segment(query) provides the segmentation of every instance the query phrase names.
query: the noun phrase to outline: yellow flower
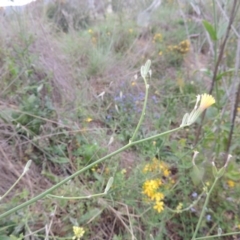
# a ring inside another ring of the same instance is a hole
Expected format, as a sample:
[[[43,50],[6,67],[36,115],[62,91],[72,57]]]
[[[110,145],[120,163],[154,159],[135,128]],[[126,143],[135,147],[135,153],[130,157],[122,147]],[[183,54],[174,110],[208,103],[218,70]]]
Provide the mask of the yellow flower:
[[[163,170],[168,168],[167,164],[165,162],[161,161],[159,164],[159,165],[160,170],[164,171]]]
[[[160,179],[157,179],[153,180],[146,180],[143,185],[143,193],[146,195],[151,198],[155,195],[157,190],[162,183]]]
[[[146,164],[143,170],[144,174],[145,173],[150,171],[150,165],[148,164]]]
[[[215,100],[213,96],[208,94],[197,95],[197,100],[194,108],[190,114],[188,113],[185,114],[182,120],[180,127],[187,126],[188,126],[194,123],[200,115],[202,112],[215,103]],[[200,101],[200,105],[199,103]]]
[[[159,33],[158,33],[154,35],[153,42],[159,41],[160,43],[162,40],[162,35]]]
[[[188,40],[187,40],[180,42],[180,43],[178,47],[178,50],[182,53],[187,53],[189,51],[190,47],[190,41]]]
[[[168,177],[170,175],[170,171],[168,169],[164,169],[163,173],[164,177]]]
[[[128,31],[129,31],[130,34],[131,32],[132,34],[133,30],[131,27]]]
[[[92,34],[94,32],[92,31],[94,30],[90,29],[89,28],[88,33]]]
[[[144,169],[143,170],[144,173],[148,172],[152,172],[156,171],[158,167],[159,161],[157,158],[153,158],[151,162],[151,163],[145,165]]]
[[[71,239],[80,240],[80,238],[84,235],[85,231],[84,228],[76,226],[73,226],[74,237]]]
[[[85,122],[89,122],[88,123],[92,121],[93,121],[93,119],[89,117],[90,118],[86,118],[85,121]]]
[[[123,175],[127,172],[126,169],[122,169],[121,171],[121,175],[122,173]]]
[[[210,182],[207,181],[205,184],[207,184],[205,185],[209,187],[210,186]]]
[[[161,161],[156,158],[153,158],[151,162],[151,163],[145,165],[144,169],[143,170],[144,173],[151,172],[156,172],[160,170],[160,171],[164,177],[168,177],[170,174],[170,172],[168,166],[165,162]]]
[[[158,192],[154,194],[151,198],[151,200],[156,200],[154,201],[158,202],[164,199],[164,194],[160,192]]]
[[[176,210],[179,214],[181,211],[183,206],[184,205],[180,202],[176,208]]]
[[[215,99],[213,98],[214,97],[208,94],[203,94],[202,93],[201,98],[199,109],[201,109],[203,111],[215,103]]]
[[[170,174],[170,170],[169,172],[168,166],[165,162],[161,161],[159,165],[159,168],[162,173],[164,177],[168,177]]]
[[[173,180],[172,178],[170,181],[171,184],[174,184],[175,182],[174,178]]]
[[[233,188],[235,186],[235,182],[231,180],[228,180],[227,183],[230,188]]]
[[[164,202],[163,201],[160,201],[156,202],[153,208],[159,213],[163,211],[164,209]]]

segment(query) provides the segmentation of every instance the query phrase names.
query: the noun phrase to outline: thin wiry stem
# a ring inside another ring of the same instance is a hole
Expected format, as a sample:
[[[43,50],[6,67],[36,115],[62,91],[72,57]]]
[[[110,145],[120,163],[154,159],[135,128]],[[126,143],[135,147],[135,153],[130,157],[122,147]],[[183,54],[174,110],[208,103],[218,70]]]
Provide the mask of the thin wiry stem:
[[[101,158],[85,167],[79,170],[70,176],[64,179],[50,188],[40,194],[25,202],[5,212],[0,215],[0,219],[1,219],[10,215],[13,213],[36,202],[60,187],[61,186],[66,183],[70,180],[91,168],[100,163],[110,158],[127,149],[134,145],[147,141],[160,137],[179,130],[183,128],[184,127],[180,127],[173,129],[156,135],[143,139],[131,142],[119,149],[114,152],[113,152],[102,158]]]
[[[236,0],[234,0],[230,16],[228,25],[225,36],[223,42],[220,47],[220,52],[218,56],[217,61],[214,68],[214,71],[210,88],[209,93],[210,94],[212,94],[213,90],[217,80],[217,75],[219,70],[219,66],[223,58],[226,44],[229,37],[230,32],[232,24],[238,10],[238,7],[237,2],[238,4],[240,3]],[[206,112],[202,113],[201,122],[197,130],[194,145],[196,145],[199,140],[200,135],[201,133],[202,127]]]
[[[200,216],[198,220],[198,222],[193,235],[192,240],[196,240],[196,236],[200,227],[202,220],[206,211],[207,207],[210,197],[211,194],[216,184],[219,179],[220,178],[216,177],[210,189],[206,194],[206,198],[203,206],[202,209]]]
[[[228,138],[228,141],[226,149],[226,157],[228,156],[230,149],[232,141],[234,127],[235,125],[235,120],[237,115],[238,109],[238,101],[240,98],[240,82],[238,76],[238,70],[240,66],[239,56],[240,54],[240,39],[238,39],[238,45],[236,57],[235,72],[235,79],[238,79],[238,83],[237,90],[236,94],[234,94],[235,96],[235,100],[233,109],[231,119],[231,123],[230,130]]]
[[[147,81],[147,77],[143,77],[145,85],[146,90],[145,91],[145,97],[143,106],[140,118],[139,117],[139,121],[135,130],[130,140],[130,141],[134,141],[134,140],[139,129],[142,124],[144,117],[146,113],[146,108],[148,99],[149,85]]]

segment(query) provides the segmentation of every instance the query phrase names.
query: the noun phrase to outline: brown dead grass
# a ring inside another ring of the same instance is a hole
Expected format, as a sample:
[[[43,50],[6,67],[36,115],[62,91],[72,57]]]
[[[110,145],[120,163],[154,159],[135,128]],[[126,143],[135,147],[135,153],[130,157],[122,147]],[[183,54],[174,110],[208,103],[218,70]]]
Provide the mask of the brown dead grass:
[[[5,140],[0,140],[0,160],[1,158],[0,165],[0,195],[3,195],[16,181],[22,173],[26,163],[18,160],[16,153],[16,148],[12,146]],[[17,196],[22,190],[28,190],[31,198],[37,193],[39,193],[43,190],[50,187],[51,183],[45,178],[41,174],[41,170],[39,166],[38,167],[33,161],[29,170],[13,190],[6,198],[5,201],[10,200],[13,196]]]

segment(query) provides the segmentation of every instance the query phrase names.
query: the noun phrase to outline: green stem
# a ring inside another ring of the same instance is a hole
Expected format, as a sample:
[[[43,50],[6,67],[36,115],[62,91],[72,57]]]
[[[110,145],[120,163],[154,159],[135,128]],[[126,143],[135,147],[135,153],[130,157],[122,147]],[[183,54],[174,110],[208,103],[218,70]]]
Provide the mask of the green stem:
[[[0,215],[0,219],[1,219],[8,216],[17,211],[32,204],[37,201],[43,198],[48,194],[49,194],[53,191],[69,181],[70,180],[89,169],[111,157],[112,157],[125,150],[136,144],[137,144],[151,140],[179,130],[184,127],[179,127],[174,129],[155,135],[147,138],[132,142],[130,142],[126,145],[119,149],[114,152],[111,153],[104,157],[99,159],[85,167],[79,170],[70,176],[64,179],[55,185],[35,197],[9,210]]]
[[[138,124],[130,140],[128,141],[131,142],[135,139],[135,138],[138,131],[143,121],[145,114],[147,104],[148,96],[148,92],[149,86],[145,77],[142,79],[144,79],[145,87],[146,87],[145,98],[142,111],[141,114]]]
[[[24,175],[25,175],[26,171],[23,171],[23,172],[16,181],[9,189],[7,192],[4,192],[6,193],[2,196],[0,196],[0,201],[2,201],[2,199],[8,195],[11,190],[15,187]]]
[[[99,194],[87,195],[89,196],[74,197],[67,197],[55,195],[49,194],[48,193],[47,197],[52,198],[60,199],[71,200],[75,200],[90,199],[96,197],[101,197],[107,194],[108,193],[97,193]]]
[[[215,0],[212,0],[213,7],[213,11],[214,25],[214,29],[217,33],[217,20],[216,11]],[[218,39],[217,41],[213,41],[214,45],[214,63],[216,66],[217,60],[217,53]]]
[[[231,232],[229,233],[222,234],[219,236],[220,235],[216,235],[201,237],[195,238],[195,240],[202,240],[205,239],[203,240],[210,239],[215,238],[213,239],[226,236],[231,236],[235,235],[240,234],[240,232]]]
[[[217,51],[218,47],[219,39],[215,40],[217,41],[213,41],[214,45],[214,63],[215,67],[217,64],[218,58],[217,60],[218,56],[218,49]],[[214,23],[214,28],[217,33],[218,31],[217,20],[216,9],[215,0],[212,1],[213,5],[213,9]],[[218,85],[218,81],[216,81],[216,79],[213,79],[214,82],[215,80],[216,91],[216,99],[218,103],[217,106],[217,107],[220,112],[220,95]],[[217,71],[218,73],[218,68]]]
[[[216,81],[216,78],[214,78],[213,81],[215,81],[216,95],[216,100],[218,104],[216,105],[219,113],[220,111],[220,98],[218,84],[219,81]],[[217,65],[218,57],[218,39],[215,41],[213,41],[214,45],[214,65],[218,67]],[[217,22],[216,9],[215,0],[212,1],[213,5],[213,10],[214,24],[214,28],[217,33]],[[216,141],[216,154],[217,158],[219,156],[220,146],[219,141]],[[220,125],[220,120],[221,122],[220,116],[217,120],[217,125]],[[219,139],[219,136],[220,132],[218,131],[217,130],[216,139]],[[217,71],[216,75],[217,77],[218,69],[215,70]]]
[[[208,201],[209,203],[210,196],[219,178],[217,177],[216,177],[213,184],[212,185],[210,189],[206,194],[206,198],[201,212],[200,216],[198,220],[197,227],[196,225],[195,231],[193,235],[192,240],[196,240],[197,239],[196,236],[198,232],[199,228],[205,213],[207,207]]]
[[[179,130],[187,126],[183,126],[181,127],[180,127],[170,130],[167,131],[153,136],[150,136],[150,137],[139,140],[132,142],[131,146],[132,145],[135,145],[141,143],[151,140],[155,139],[157,138],[168,134]]]

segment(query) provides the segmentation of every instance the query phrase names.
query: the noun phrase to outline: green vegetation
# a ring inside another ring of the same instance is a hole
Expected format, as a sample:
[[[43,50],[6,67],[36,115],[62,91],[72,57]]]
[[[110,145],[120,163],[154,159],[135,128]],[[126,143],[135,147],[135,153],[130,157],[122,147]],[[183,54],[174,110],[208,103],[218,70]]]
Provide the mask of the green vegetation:
[[[97,239],[118,240],[135,239],[139,240],[184,239],[240,239],[240,158],[239,139],[240,135],[238,102],[240,98],[239,65],[240,50],[239,43],[239,1],[203,1],[198,4],[194,1],[166,0],[152,13],[147,27],[138,26],[136,19],[145,6],[141,0],[125,6],[123,1],[114,0],[112,13],[93,14],[82,2],[78,7],[62,1],[43,6],[40,0],[35,2],[22,13],[14,12],[0,16],[0,133],[0,197],[0,239],[7,240],[36,239]]]

